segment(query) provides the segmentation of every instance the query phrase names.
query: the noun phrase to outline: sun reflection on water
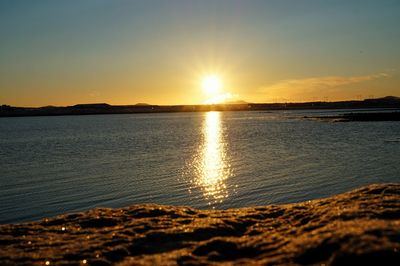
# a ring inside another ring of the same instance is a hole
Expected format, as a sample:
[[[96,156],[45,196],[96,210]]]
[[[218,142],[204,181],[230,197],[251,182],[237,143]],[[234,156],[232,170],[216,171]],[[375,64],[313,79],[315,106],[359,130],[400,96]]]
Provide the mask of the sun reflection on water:
[[[221,116],[220,112],[209,112],[205,114],[202,129],[203,140],[196,157],[194,163],[196,170],[196,174],[195,185],[201,189],[205,198],[208,200],[210,205],[214,203],[219,203],[228,197],[228,191],[226,185],[226,180],[230,175],[230,168],[227,161],[226,146],[223,135],[223,129],[221,123]]]

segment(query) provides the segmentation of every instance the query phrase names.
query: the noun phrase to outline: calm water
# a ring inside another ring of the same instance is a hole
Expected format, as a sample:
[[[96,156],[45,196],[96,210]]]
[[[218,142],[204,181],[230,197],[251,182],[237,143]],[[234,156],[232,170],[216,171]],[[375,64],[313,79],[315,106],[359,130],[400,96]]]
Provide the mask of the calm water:
[[[300,118],[305,115],[327,113],[330,111],[279,112],[226,112],[79,116],[50,117],[0,118],[0,223],[27,221],[68,212],[74,212],[100,206],[119,207],[140,203],[153,203],[179,205],[187,205],[198,208],[224,208],[295,202],[337,194],[369,183],[400,182],[400,122],[366,122],[338,123],[307,121]]]

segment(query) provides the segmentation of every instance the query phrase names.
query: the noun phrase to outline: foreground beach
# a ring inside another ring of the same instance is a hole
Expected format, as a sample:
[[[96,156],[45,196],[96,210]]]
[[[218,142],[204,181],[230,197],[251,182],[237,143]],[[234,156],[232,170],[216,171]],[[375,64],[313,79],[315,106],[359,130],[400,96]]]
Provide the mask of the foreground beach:
[[[299,264],[334,265],[356,264],[389,265],[400,265],[400,184],[385,184],[383,185],[372,185],[333,197],[300,203],[285,205],[223,210],[196,210],[192,208],[155,205],[138,205],[120,209],[109,209],[101,208],[75,214],[68,214],[24,224],[8,224],[0,226],[0,265],[26,264],[51,265],[56,264],[78,264],[105,265],[119,263],[123,265],[144,265],[151,264],[166,265],[231,264],[254,265],[295,265]]]

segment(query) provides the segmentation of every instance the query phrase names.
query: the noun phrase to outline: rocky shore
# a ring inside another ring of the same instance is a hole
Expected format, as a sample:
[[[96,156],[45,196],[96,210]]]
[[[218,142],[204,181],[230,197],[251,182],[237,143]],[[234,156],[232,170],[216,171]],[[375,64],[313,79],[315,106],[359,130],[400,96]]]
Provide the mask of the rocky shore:
[[[155,205],[138,205],[120,209],[111,209],[101,208],[75,214],[67,214],[30,223],[0,225],[0,265],[26,264],[49,265],[71,264],[106,265],[112,264],[129,265],[200,265],[208,264],[273,265],[400,265],[400,184],[385,184],[383,185],[372,185],[333,197],[294,204],[223,210],[198,210],[190,208]]]
[[[332,116],[314,116],[310,117],[306,116],[303,118],[307,119],[321,121],[347,122],[368,122],[375,121],[373,122],[384,121],[400,121],[400,114],[399,110],[394,112],[376,112],[354,113],[347,113],[342,115]]]

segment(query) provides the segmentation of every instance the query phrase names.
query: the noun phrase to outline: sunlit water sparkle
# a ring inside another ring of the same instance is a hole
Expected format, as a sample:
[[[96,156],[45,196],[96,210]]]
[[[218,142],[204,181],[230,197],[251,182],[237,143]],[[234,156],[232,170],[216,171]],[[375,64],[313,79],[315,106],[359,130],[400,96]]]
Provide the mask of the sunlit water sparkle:
[[[29,221],[64,213],[81,211],[97,207],[122,207],[134,204],[151,203],[188,206],[205,209],[214,208],[220,209],[295,202],[329,196],[371,183],[400,182],[400,122],[373,122],[331,123],[303,120],[302,116],[337,114],[344,111],[326,111],[226,112],[115,115],[0,118],[0,223]]]
[[[217,202],[222,203],[223,199],[228,197],[229,195],[225,182],[230,175],[230,168],[228,160],[228,155],[226,151],[226,140],[224,139],[223,130],[221,122],[221,113],[217,112],[209,112],[204,114],[204,120],[202,130],[202,142],[199,146],[198,152],[195,154],[194,158],[189,167],[194,167],[196,170],[196,177],[193,179],[190,175],[188,178],[203,191],[204,197],[208,200],[210,205]]]

